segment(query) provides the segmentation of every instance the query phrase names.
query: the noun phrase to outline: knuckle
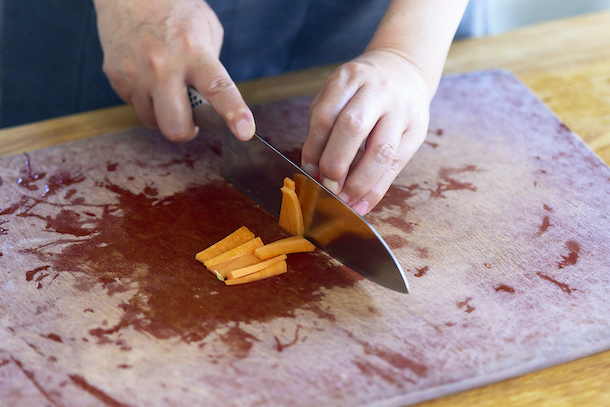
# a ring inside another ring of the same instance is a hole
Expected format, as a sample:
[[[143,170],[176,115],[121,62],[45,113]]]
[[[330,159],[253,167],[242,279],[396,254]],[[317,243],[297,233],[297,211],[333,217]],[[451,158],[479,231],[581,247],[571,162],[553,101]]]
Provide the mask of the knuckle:
[[[185,27],[180,31],[178,36],[179,40],[176,45],[182,55],[197,55],[202,53],[206,53],[206,47],[202,41],[202,38],[199,31]]]
[[[122,84],[124,76],[124,73],[113,65],[106,61],[103,64],[102,69],[104,73],[108,79],[111,83],[116,85],[118,84]]]
[[[326,132],[334,126],[336,118],[335,114],[329,110],[323,108],[319,108],[313,110],[311,117],[311,121],[313,125],[317,128],[321,130],[321,132]]]
[[[332,78],[339,81],[343,83],[347,83],[355,81],[360,81],[364,77],[370,77],[371,70],[375,67],[371,62],[364,60],[354,60],[345,63],[342,65],[333,73]]]
[[[327,160],[320,161],[319,169],[322,174],[324,174],[324,177],[329,178],[335,180],[342,179],[345,172],[345,170],[342,166],[341,163],[335,160],[331,161]]]
[[[384,142],[379,144],[374,145],[371,158],[377,163],[382,165],[386,165],[392,163],[396,150],[393,146],[389,143]]]
[[[321,147],[320,143],[315,141],[308,137],[304,143],[302,149],[301,156],[303,161],[309,162],[313,162],[313,161],[318,159],[321,151]]]
[[[361,179],[355,180],[350,179],[350,183],[346,184],[348,190],[348,195],[355,197],[361,197],[365,195],[369,191],[370,185]]]
[[[186,55],[189,55],[200,50],[200,40],[190,32],[186,32],[181,36],[181,40],[179,44],[180,51]]]
[[[370,63],[367,61],[361,61],[353,60],[355,61],[350,61],[342,65],[339,72],[341,75],[345,75],[349,76],[362,74],[368,69],[370,68]]]
[[[406,161],[403,158],[399,157],[394,157],[390,162],[387,171],[389,171],[394,176],[401,172],[405,165],[406,165]]]
[[[148,65],[149,69],[153,76],[157,81],[161,81],[165,79],[167,75],[169,68],[170,62],[169,64],[168,58],[164,55],[154,53],[150,53],[148,59]]]
[[[206,95],[212,96],[220,94],[232,90],[235,86],[234,82],[228,77],[222,76],[218,76],[220,77],[211,78],[207,83],[205,91]]]
[[[339,116],[338,123],[342,131],[344,131],[347,136],[351,137],[355,137],[359,135],[364,131],[365,123],[361,113],[351,112],[347,112]]]

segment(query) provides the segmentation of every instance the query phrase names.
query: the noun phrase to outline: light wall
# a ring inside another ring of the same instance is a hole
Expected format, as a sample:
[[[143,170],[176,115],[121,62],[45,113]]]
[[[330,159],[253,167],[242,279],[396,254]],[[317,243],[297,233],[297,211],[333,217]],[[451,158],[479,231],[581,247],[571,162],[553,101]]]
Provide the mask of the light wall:
[[[481,11],[483,15],[486,15],[486,28],[487,34],[495,34],[522,26],[555,19],[562,18],[595,11],[610,9],[610,0],[482,0]],[[610,26],[608,30],[610,36]]]

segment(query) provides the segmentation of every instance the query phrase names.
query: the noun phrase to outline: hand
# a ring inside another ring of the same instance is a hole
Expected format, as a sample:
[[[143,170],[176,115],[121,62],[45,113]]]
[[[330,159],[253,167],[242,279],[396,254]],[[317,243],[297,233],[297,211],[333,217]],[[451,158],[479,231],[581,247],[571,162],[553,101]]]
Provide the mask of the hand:
[[[246,140],[253,136],[255,128],[253,115],[219,59],[224,34],[222,26],[212,9],[203,0],[182,0],[178,2],[163,0],[94,0],[97,14],[100,40],[104,54],[104,70],[113,88],[124,101],[134,106],[143,124],[150,128],[158,129],[171,141],[187,141],[195,137],[199,130],[194,124],[186,86],[192,85],[204,97],[225,120],[230,129],[239,139]]]
[[[420,71],[403,56],[390,50],[368,50],[357,58],[336,69],[316,96],[309,110],[310,125],[302,153],[302,167],[313,176],[321,178],[323,184],[362,215],[366,214],[381,200],[393,181],[422,143],[426,135],[429,121],[429,105],[433,93],[427,85]],[[364,151],[358,159],[359,151],[364,142]]]

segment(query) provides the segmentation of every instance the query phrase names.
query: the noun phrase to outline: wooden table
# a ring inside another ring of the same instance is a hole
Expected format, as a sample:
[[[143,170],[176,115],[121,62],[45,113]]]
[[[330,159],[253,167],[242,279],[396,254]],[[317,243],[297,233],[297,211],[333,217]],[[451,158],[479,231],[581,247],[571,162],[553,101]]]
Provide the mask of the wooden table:
[[[451,49],[445,70],[446,74],[476,70],[503,68],[515,72],[574,131],[606,162],[610,164],[610,20],[610,11],[592,14],[523,28],[495,36],[456,42]],[[610,404],[610,350],[592,356],[520,377],[424,403],[420,406],[439,406],[444,405],[465,406],[508,405],[597,406]],[[134,127],[140,123],[133,109],[126,105],[0,130],[0,157]],[[240,83],[239,86],[249,104],[255,104],[314,93],[332,70],[332,65],[274,77]]]

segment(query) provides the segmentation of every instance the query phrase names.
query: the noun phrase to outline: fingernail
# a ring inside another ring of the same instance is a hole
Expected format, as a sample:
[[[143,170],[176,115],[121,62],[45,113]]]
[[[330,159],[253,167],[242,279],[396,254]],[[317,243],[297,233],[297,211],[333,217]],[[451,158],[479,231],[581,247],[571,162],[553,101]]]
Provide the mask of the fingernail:
[[[347,203],[349,202],[349,196],[343,192],[339,194],[338,197],[340,199],[344,202]]]
[[[359,201],[355,204],[354,204],[353,208],[359,215],[363,216],[366,214],[369,207],[369,203],[365,201]]]
[[[239,139],[244,140],[248,140],[254,135],[255,131],[255,124],[250,121],[246,119],[241,119],[236,123],[235,127],[236,131],[236,135]]]
[[[335,181],[325,178],[324,180],[323,178],[322,184],[332,192],[336,195],[339,191],[339,183],[336,181]]]
[[[303,165],[303,167],[304,171],[308,173],[310,175],[314,177],[318,175],[319,171],[318,167],[312,164],[308,163],[307,163]]]

